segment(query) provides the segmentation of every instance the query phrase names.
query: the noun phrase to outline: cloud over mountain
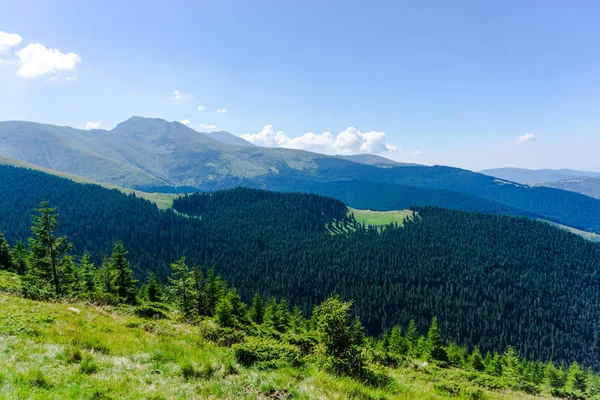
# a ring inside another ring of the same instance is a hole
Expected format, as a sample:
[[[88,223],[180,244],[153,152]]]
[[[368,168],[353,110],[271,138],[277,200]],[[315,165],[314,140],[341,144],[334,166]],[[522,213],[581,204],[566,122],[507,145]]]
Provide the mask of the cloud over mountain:
[[[309,132],[301,136],[292,138],[288,136],[282,131],[275,131],[272,125],[266,125],[261,132],[253,134],[245,134],[241,135],[242,138],[256,145],[267,147],[279,147],[305,150],[328,154],[375,154],[401,151],[398,147],[388,141],[385,132],[369,131],[371,132],[360,132],[355,127],[350,127],[334,136],[331,132],[326,132],[319,134]]]

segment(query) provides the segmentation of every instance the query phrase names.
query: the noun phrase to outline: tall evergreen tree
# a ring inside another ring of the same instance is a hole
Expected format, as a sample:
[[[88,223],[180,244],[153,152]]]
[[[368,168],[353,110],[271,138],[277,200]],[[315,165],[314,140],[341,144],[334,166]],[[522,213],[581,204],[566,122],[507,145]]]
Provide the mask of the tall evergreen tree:
[[[185,318],[189,318],[195,315],[197,311],[196,301],[197,297],[194,275],[188,268],[184,256],[171,265],[171,275],[169,278],[171,292],[180,312]]]
[[[409,351],[411,355],[416,356],[416,350],[419,337],[414,319],[410,319],[408,327],[405,336],[406,341]]]
[[[80,271],[82,280],[82,291],[87,294],[91,294],[96,292],[97,272],[95,267],[91,259],[90,253],[86,251],[83,255],[80,261],[79,266]]]
[[[478,347],[475,347],[472,352],[470,356],[468,361],[470,367],[477,371],[484,371],[485,367],[484,361]]]
[[[31,228],[33,235],[29,240],[29,248],[30,252],[29,257],[28,270],[23,283],[25,293],[35,295],[36,292],[39,296],[49,295],[56,297],[61,296],[63,292],[61,284],[61,270],[63,261],[72,247],[65,236],[57,237],[55,233],[57,224],[57,214],[55,208],[50,208],[48,201],[42,201],[39,208],[35,209],[37,214],[33,216],[33,224]]]
[[[402,335],[400,326],[396,325],[393,326],[389,336],[389,343],[388,348],[390,353],[396,354],[398,355],[402,355],[406,354],[407,348],[406,340]]]
[[[427,340],[428,351],[429,357],[433,360],[444,362],[448,362],[448,356],[446,351],[443,347],[443,343],[440,330],[437,324],[437,317],[434,316],[431,323],[428,333]]]
[[[248,312],[248,316],[249,320],[257,324],[262,324],[263,320],[264,312],[264,304],[259,292],[255,292],[254,297],[253,295],[251,306]]]
[[[122,300],[124,302],[128,304],[135,304],[136,302],[137,287],[136,286],[138,281],[133,278],[133,273],[129,265],[127,258],[127,252],[121,240],[117,240],[114,245],[112,254],[110,258],[111,269],[115,271],[115,285],[116,293]]]
[[[13,271],[20,275],[25,275],[27,271],[27,265],[28,255],[26,247],[22,241],[18,241],[12,249],[12,253],[11,257],[13,266]]]

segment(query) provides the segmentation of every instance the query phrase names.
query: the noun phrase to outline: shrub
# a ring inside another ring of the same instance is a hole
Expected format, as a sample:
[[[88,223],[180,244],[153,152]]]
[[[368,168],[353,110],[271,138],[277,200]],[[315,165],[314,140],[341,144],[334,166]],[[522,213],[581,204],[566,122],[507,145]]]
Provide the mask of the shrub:
[[[144,305],[137,306],[134,311],[136,316],[143,318],[154,319],[163,319],[167,318],[166,314],[163,311],[152,305],[146,304],[142,304]]]
[[[204,339],[220,346],[229,347],[237,343],[241,343],[245,337],[244,333],[233,328],[225,328],[208,324],[204,324],[200,326],[200,336]]]
[[[282,337],[282,339],[284,342],[297,347],[300,351],[302,357],[313,353],[318,343],[317,337],[307,334],[287,334]]]
[[[286,365],[297,366],[300,364],[300,350],[295,346],[288,344],[279,342],[269,339],[261,339],[253,338],[243,343],[237,344],[233,346],[235,356],[238,362],[245,366],[258,365],[259,367],[268,368],[286,366]]]

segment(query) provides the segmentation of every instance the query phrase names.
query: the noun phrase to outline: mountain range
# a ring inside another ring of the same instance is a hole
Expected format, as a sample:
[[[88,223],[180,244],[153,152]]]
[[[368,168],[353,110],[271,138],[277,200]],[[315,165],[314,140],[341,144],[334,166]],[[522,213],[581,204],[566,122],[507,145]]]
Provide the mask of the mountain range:
[[[110,130],[85,130],[28,122],[12,121],[0,122],[0,155],[41,167],[90,179],[101,183],[154,192],[186,192],[232,188],[242,186],[282,191],[313,192],[336,197],[353,207],[386,210],[428,205],[472,211],[518,215],[545,219],[589,232],[600,232],[600,201],[583,195],[546,187],[535,187],[452,167],[403,164],[374,155],[331,156],[294,149],[267,148],[245,144],[226,132],[203,134],[180,123],[153,118],[132,117]]]
[[[567,169],[559,169],[555,170],[549,169],[540,169],[536,170],[517,168],[499,168],[497,169],[488,169],[480,171],[480,173],[501,179],[524,184],[543,184],[560,181],[567,180],[585,178],[596,178],[600,177],[600,173],[596,172]]]

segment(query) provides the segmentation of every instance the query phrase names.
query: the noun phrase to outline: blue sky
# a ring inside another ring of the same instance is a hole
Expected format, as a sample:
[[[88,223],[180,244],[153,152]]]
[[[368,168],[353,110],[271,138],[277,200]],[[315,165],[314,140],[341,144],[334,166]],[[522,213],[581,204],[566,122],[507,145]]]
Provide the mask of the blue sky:
[[[20,1],[1,4],[0,31],[21,37],[17,45],[14,36],[0,36],[0,120],[28,120],[83,128],[89,122],[101,122],[100,127],[109,129],[132,115],[191,121],[189,125],[204,132],[215,127],[265,144],[316,149],[332,153],[353,151],[378,152],[395,160],[457,166],[473,169],[504,166],[600,169],[600,24],[600,3],[593,1],[413,1],[409,2],[263,1],[95,1]]]

